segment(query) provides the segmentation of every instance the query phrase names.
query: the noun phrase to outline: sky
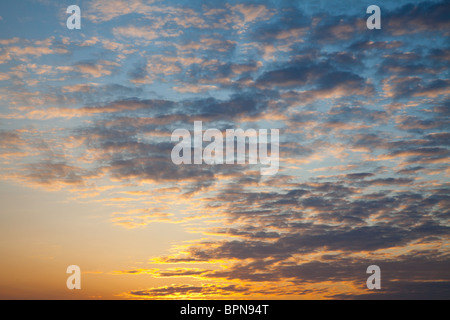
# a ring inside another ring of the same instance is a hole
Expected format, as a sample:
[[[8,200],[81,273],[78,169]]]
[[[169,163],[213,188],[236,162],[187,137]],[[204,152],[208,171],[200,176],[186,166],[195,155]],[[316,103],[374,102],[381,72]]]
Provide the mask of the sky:
[[[214,1],[102,0],[82,1],[21,0],[0,2],[0,299],[450,299],[449,195],[450,91],[450,3],[446,1],[352,1]],[[273,175],[262,175],[258,164],[173,164],[170,154],[176,144],[170,137],[176,129],[194,130],[194,121],[202,121],[204,129],[279,129],[279,171]],[[81,290],[68,290],[66,268],[72,264],[81,268]],[[381,8],[381,29],[367,29],[367,9],[372,4]],[[380,266],[381,290],[369,290],[366,285],[369,265]],[[81,10],[81,29],[67,29],[69,5],[78,5]]]

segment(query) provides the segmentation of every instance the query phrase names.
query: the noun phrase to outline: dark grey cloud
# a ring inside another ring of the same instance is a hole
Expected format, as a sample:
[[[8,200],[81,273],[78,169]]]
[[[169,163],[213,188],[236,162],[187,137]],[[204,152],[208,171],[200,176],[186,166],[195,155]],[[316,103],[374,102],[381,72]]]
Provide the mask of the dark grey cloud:
[[[282,8],[277,16],[270,22],[256,28],[253,31],[251,38],[259,42],[268,43],[275,43],[279,40],[283,40],[286,36],[288,34],[294,30],[301,30],[301,33],[307,32],[311,24],[312,17],[307,15],[301,10],[291,5],[283,8]]]
[[[42,162],[34,163],[26,166],[28,173],[24,176],[37,184],[44,185],[51,185],[61,183],[72,185],[79,185],[83,184],[83,175],[86,173],[81,168],[65,163],[67,162],[53,161],[44,161]]]
[[[174,286],[140,290],[130,291],[129,294],[135,296],[141,297],[146,296],[151,297],[162,298],[177,295],[191,295],[200,294],[208,296],[225,296],[247,291],[249,289],[243,286],[231,285],[224,286],[216,285],[206,285],[202,286],[186,285],[172,285]]]
[[[330,66],[326,63],[319,63],[308,60],[302,60],[298,61],[294,61],[290,66],[266,72],[257,79],[256,84],[260,86],[277,87],[282,87],[286,88],[299,87],[311,84],[316,80],[327,74]]]
[[[450,14],[450,6],[448,1],[432,2],[434,1],[423,1],[425,2],[407,4],[391,12],[388,11],[384,16],[386,23],[386,29],[391,33],[395,35],[410,34],[421,32],[430,32],[435,31],[447,33],[450,27],[450,23],[448,17]]]

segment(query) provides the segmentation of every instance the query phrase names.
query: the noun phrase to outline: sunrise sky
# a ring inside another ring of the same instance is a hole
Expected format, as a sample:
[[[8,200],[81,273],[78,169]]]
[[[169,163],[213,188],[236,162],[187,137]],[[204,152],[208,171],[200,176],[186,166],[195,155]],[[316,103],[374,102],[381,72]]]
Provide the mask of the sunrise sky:
[[[0,0],[0,299],[291,299],[450,298],[449,198],[450,90],[450,3],[446,1],[377,0],[309,1],[221,1],[95,0],[91,1]],[[202,121],[204,128],[280,129],[280,168],[275,176],[261,176],[258,165],[173,165],[171,133],[178,128],[193,131],[194,121]],[[82,269],[81,290],[66,289],[66,267],[77,264]],[[368,291],[366,268],[372,264],[381,267],[381,290]],[[366,25],[368,5],[381,7],[381,30],[369,30]],[[69,30],[66,25],[68,5],[81,7],[81,30]]]

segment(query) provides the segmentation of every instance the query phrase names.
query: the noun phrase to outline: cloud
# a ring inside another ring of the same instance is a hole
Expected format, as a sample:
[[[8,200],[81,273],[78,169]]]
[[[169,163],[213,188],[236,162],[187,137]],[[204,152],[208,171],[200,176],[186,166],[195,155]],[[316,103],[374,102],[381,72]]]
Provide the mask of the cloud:
[[[25,178],[40,185],[49,186],[60,184],[71,185],[79,185],[83,183],[82,173],[82,169],[68,164],[64,162],[50,161],[46,161],[44,162],[34,163],[27,166],[27,173],[25,174]]]
[[[348,16],[344,18],[345,17],[339,16],[333,17],[326,17],[319,22],[317,26],[313,31],[311,35],[312,40],[320,42],[333,42],[345,40],[348,40],[355,37],[366,28],[364,20]]]
[[[160,299],[187,297],[224,297],[233,295],[247,291],[245,287],[234,285],[223,285],[205,284],[200,286],[188,285],[176,285],[169,287],[162,287],[142,290],[131,291],[127,293],[136,297],[146,297]]]
[[[148,266],[124,266],[115,276],[147,275],[156,279],[157,287],[125,288],[125,298],[342,298],[347,299],[448,297],[448,222],[449,102],[448,55],[448,3],[441,1],[382,5],[382,30],[366,30],[364,14],[343,5],[330,6],[295,4],[284,1],[232,4],[215,1],[202,4],[147,1],[97,0],[87,4],[86,19],[92,25],[75,39],[62,32],[35,40],[18,30],[18,37],[0,40],[1,76],[0,151],[2,180],[50,190],[66,190],[74,203],[86,202],[110,212],[105,220],[132,233],[171,223],[188,234],[186,242],[175,242],[172,250],[148,259]],[[246,165],[174,165],[169,156],[175,144],[169,140],[174,129],[193,130],[194,121],[204,121],[204,129],[280,128],[280,171],[275,177],[262,177],[257,167]],[[376,293],[365,290],[367,265],[380,264],[384,291]]]
[[[90,77],[97,78],[107,75],[111,75],[113,71],[106,69],[109,68],[108,64],[104,65],[101,65],[94,62],[82,62],[75,65],[74,68],[76,71]],[[111,64],[114,66],[115,63]]]
[[[109,1],[101,0],[95,0],[90,4],[90,8],[88,10],[88,19],[89,19],[96,23],[99,23],[111,20],[118,17],[136,12],[144,12],[150,8],[146,4],[150,4],[154,1],[148,1],[134,0],[130,1],[118,0]]]
[[[426,1],[415,4],[407,4],[393,11],[388,13],[386,17],[388,29],[392,34],[397,36],[399,35],[412,34],[422,32],[440,31],[448,35],[450,24],[447,18],[450,12],[450,6],[446,1],[436,2]]]
[[[176,31],[171,32],[171,31],[161,31],[152,30],[147,27],[128,26],[126,27],[117,27],[113,29],[114,35],[118,37],[131,38],[141,38],[147,40],[152,40],[156,39],[160,37],[175,37],[181,34],[180,32]]]

